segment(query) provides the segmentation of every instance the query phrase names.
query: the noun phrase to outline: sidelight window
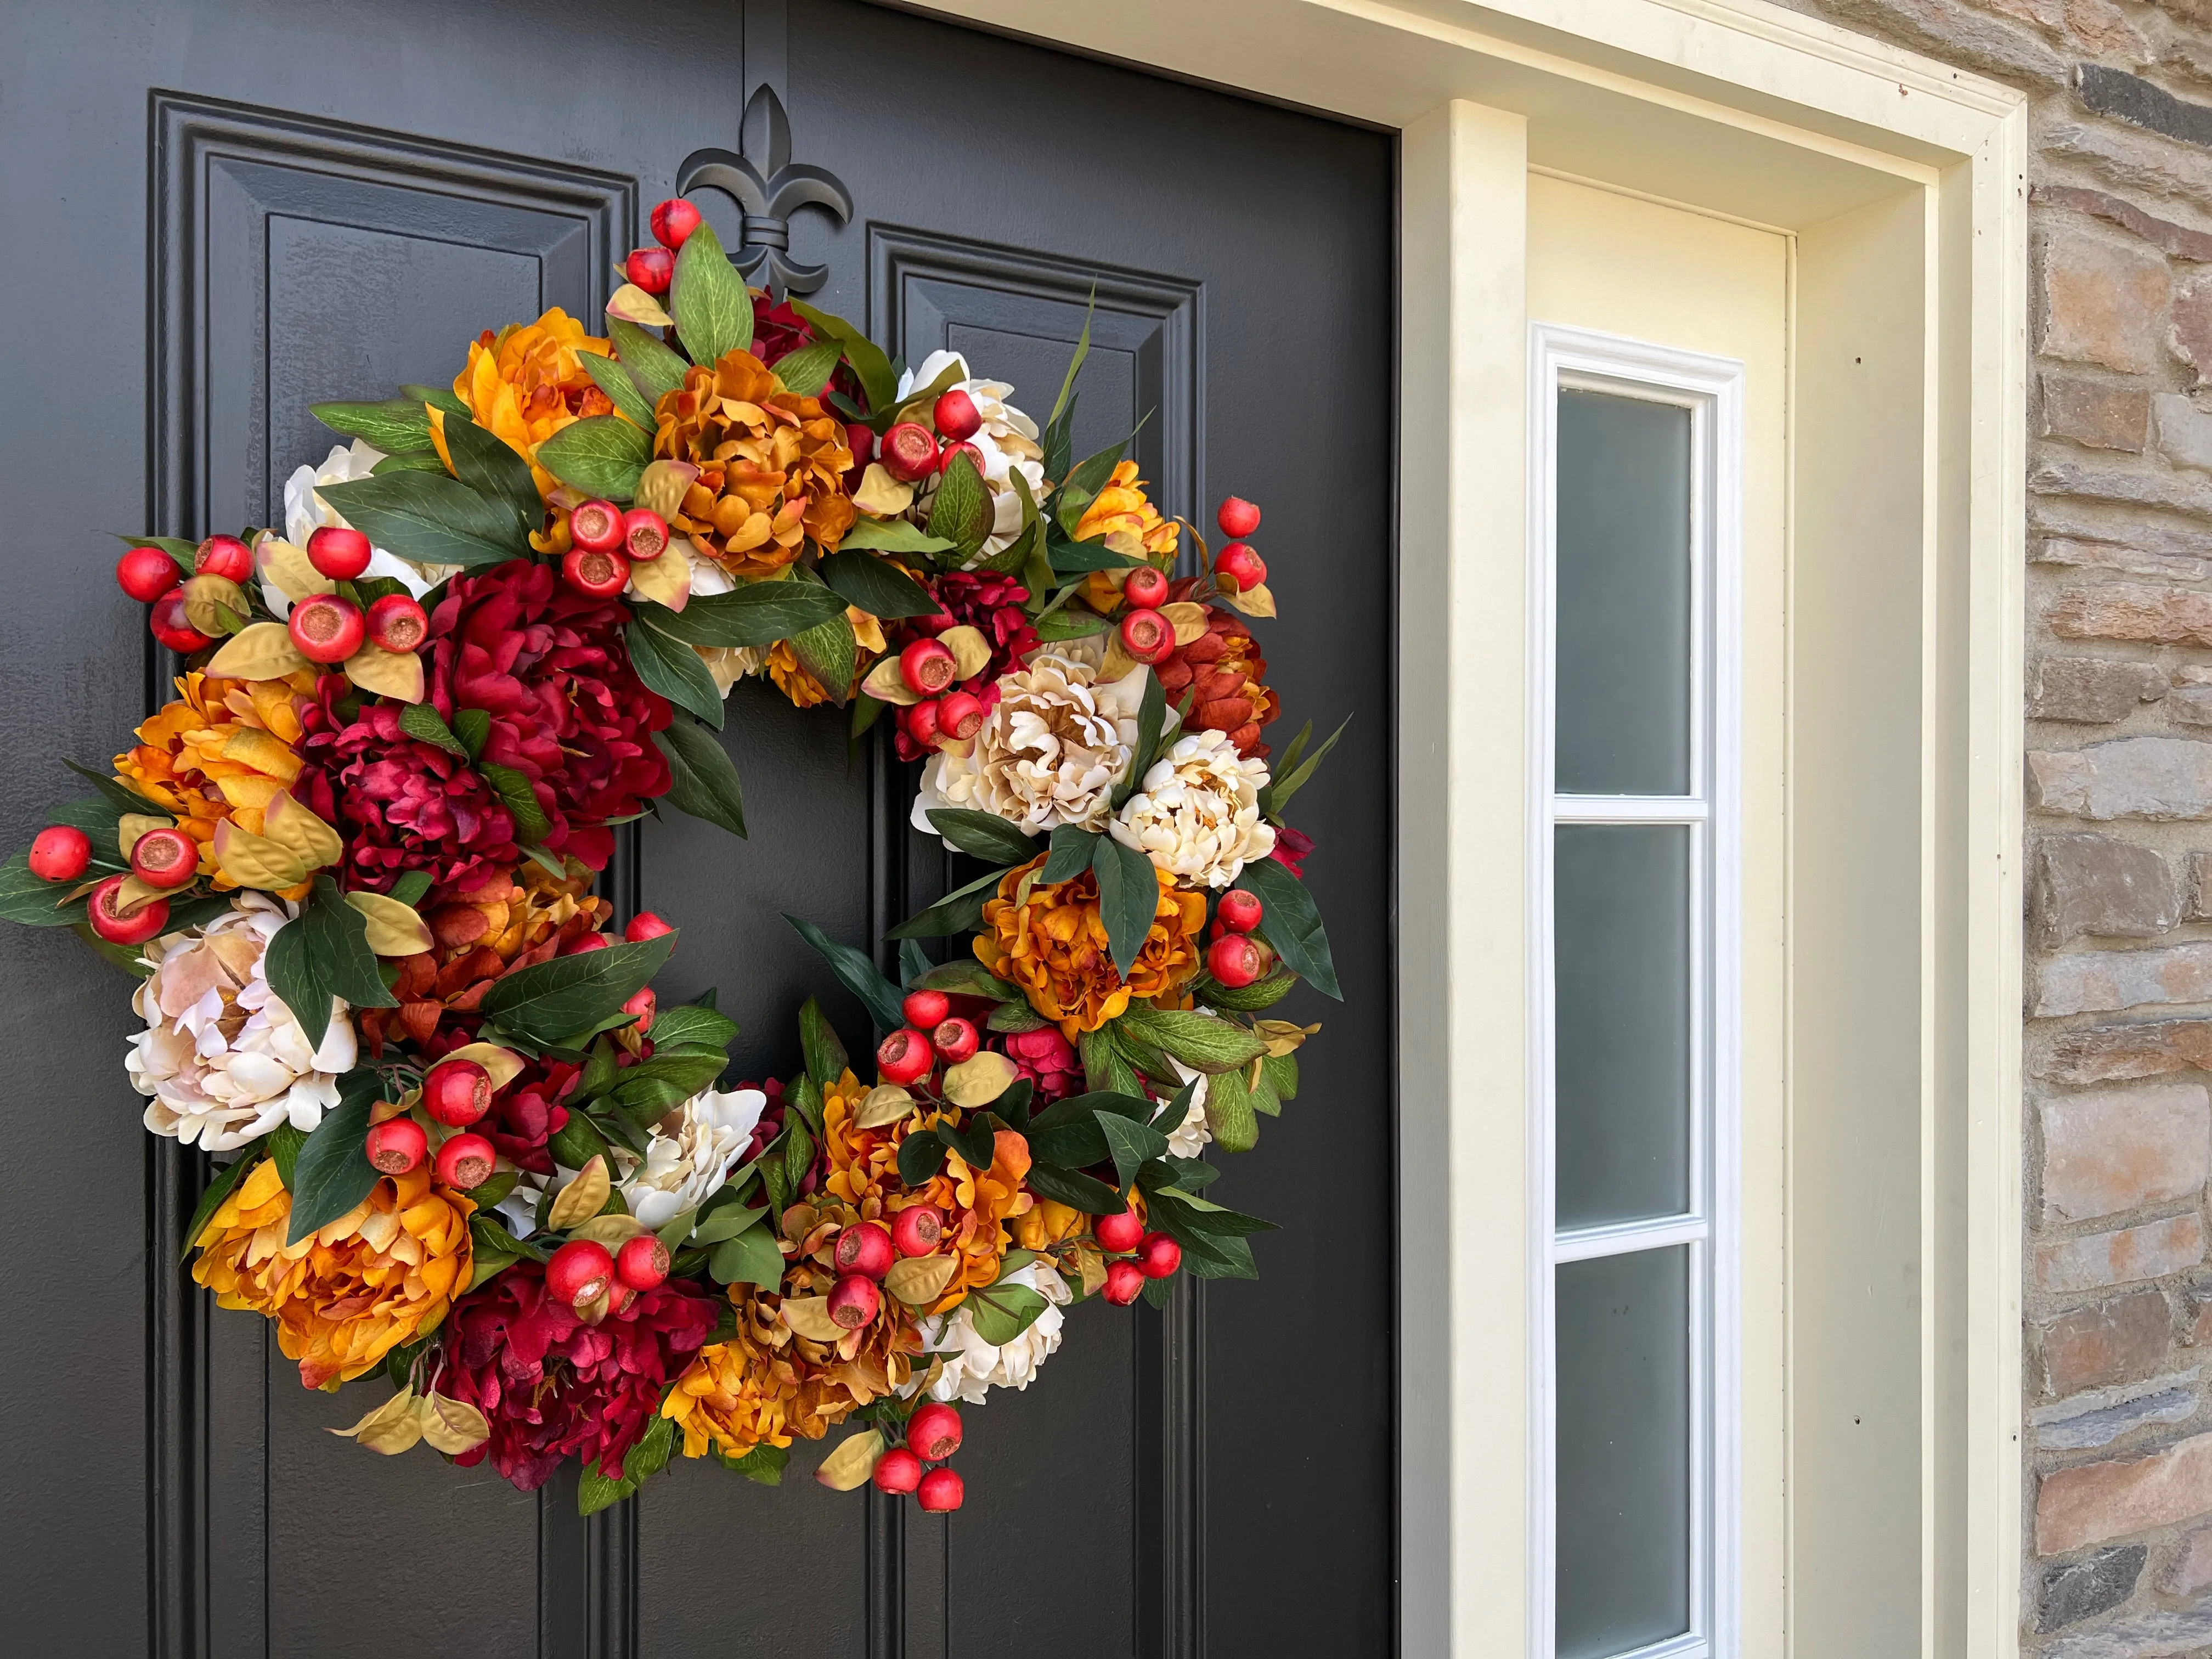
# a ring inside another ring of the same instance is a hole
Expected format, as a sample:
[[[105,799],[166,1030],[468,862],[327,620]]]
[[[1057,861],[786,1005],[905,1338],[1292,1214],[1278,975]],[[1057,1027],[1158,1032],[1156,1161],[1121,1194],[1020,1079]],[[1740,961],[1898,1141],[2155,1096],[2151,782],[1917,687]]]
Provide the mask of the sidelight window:
[[[1541,325],[1534,332],[1534,691],[1532,961],[1534,1214],[1534,1659],[1720,1659],[1735,1653],[1735,1540],[1736,787],[1741,365]]]

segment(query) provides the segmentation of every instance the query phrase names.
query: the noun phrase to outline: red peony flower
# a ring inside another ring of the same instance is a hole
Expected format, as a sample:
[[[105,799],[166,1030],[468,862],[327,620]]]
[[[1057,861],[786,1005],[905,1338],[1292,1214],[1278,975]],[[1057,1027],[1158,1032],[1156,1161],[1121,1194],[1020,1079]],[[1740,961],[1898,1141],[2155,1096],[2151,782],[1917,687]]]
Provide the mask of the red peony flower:
[[[772,1078],[764,1081],[741,1080],[731,1085],[732,1091],[757,1088],[769,1097],[747,1144],[734,1162],[739,1164],[750,1162],[771,1145],[781,1132],[785,1119],[785,1088],[781,1080]]]
[[[1285,866],[1293,875],[1303,878],[1303,860],[1314,851],[1315,844],[1311,837],[1299,830],[1286,826],[1278,830],[1275,845],[1270,856]]]
[[[344,887],[383,892],[406,869],[424,869],[440,896],[478,887],[520,860],[512,813],[498,793],[458,755],[410,736],[399,725],[400,708],[386,702],[365,702],[344,676],[326,674],[317,684],[315,702],[303,709],[301,750],[306,766],[297,787],[301,802],[341,830],[347,845],[339,881]]]
[[[943,609],[934,618],[905,620],[892,629],[888,649],[894,655],[915,639],[934,636],[951,626],[974,625],[991,645],[992,655],[984,668],[961,688],[982,700],[986,714],[997,704],[999,677],[1024,662],[1042,641],[1024,607],[1030,591],[1013,578],[994,573],[954,573],[935,577],[930,583]],[[894,744],[900,760],[911,761],[933,752],[913,742],[902,725],[894,726]]]
[[[453,579],[432,617],[430,696],[438,711],[451,724],[458,709],[482,709],[491,720],[479,763],[507,768],[526,780],[550,824],[543,845],[603,870],[614,846],[606,820],[634,815],[670,787],[670,769],[651,735],[670,725],[672,705],[637,679],[623,639],[629,612],[620,602],[592,599],[562,584],[549,564],[518,560]]]
[[[992,1046],[1005,1053],[1014,1063],[1018,1075],[1031,1079],[1035,1091],[1034,1104],[1039,1106],[1077,1092],[1084,1079],[1077,1051],[1055,1024],[1048,1024],[1034,1030],[1006,1034],[993,1041]]]
[[[623,1478],[623,1459],[648,1428],[668,1385],[704,1343],[716,1324],[718,1306],[690,1281],[669,1279],[593,1327],[546,1292],[540,1266],[524,1260],[453,1304],[441,1338],[446,1364],[439,1391],[478,1407],[490,1425],[489,1439],[454,1459],[470,1468],[489,1457],[500,1474],[524,1491],[536,1490],[571,1453],[612,1480]]]
[[[552,1176],[556,1164],[546,1143],[568,1123],[568,1113],[562,1103],[574,1090],[581,1075],[579,1066],[556,1060],[544,1060],[531,1062],[493,1098],[491,1109],[477,1127],[517,1168],[542,1176]]]

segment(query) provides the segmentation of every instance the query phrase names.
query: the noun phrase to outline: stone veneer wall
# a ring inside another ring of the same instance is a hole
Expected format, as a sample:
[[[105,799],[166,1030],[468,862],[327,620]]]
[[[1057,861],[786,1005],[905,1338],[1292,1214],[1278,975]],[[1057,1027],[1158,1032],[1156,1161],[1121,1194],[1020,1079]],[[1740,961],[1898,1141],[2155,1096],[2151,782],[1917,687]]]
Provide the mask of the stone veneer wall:
[[[2027,1235],[2024,1239],[2027,1504],[2021,1650],[2048,1659],[2131,1659],[2212,1651],[2212,1279],[2205,1207],[2212,1162],[2212,0],[1798,0],[1802,9],[2019,87],[2032,97],[2027,634]]]

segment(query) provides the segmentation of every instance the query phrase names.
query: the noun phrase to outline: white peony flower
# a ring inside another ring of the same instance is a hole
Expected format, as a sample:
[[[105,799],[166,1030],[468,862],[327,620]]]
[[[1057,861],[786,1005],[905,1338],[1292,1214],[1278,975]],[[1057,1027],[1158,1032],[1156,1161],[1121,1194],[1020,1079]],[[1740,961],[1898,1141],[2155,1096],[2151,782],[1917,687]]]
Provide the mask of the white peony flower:
[[[1211,730],[1183,735],[1155,762],[1109,826],[1116,841],[1146,855],[1156,866],[1187,885],[1221,889],[1231,885],[1247,862],[1267,856],[1275,844],[1275,830],[1261,818],[1257,795],[1270,780],[1263,760],[1241,757],[1226,732]]]
[[[144,957],[155,968],[132,1000],[149,1028],[134,1037],[125,1064],[136,1090],[152,1098],[143,1117],[148,1130],[215,1152],[238,1148],[288,1120],[301,1131],[312,1131],[338,1099],[337,1078],[355,1066],[357,1054],[354,1026],[343,1003],[337,1004],[320,1048],[311,1050],[300,1024],[269,986],[264,969],[267,943],[289,919],[292,908],[255,890],[234,894],[230,912],[200,927],[164,935],[149,944]]]
[[[1179,1126],[1167,1133],[1169,1154],[1180,1158],[1196,1158],[1213,1139],[1207,1126],[1205,1111],[1208,1085],[1206,1076],[1169,1057],[1182,1084],[1196,1083],[1185,1118]]]
[[[685,1102],[678,1109],[682,1121],[672,1134],[658,1127],[650,1138],[645,1159],[621,1182],[620,1188],[631,1214],[647,1227],[656,1231],[683,1212],[704,1201],[723,1185],[749,1140],[768,1101],[764,1091],[746,1089],[726,1092],[708,1090]]]
[[[320,486],[366,479],[385,455],[357,439],[350,446],[335,446],[319,468],[304,465],[295,471],[285,484],[285,540],[303,549],[315,530],[328,525],[345,526],[349,523],[315,493]],[[390,578],[401,581],[417,599],[461,568],[450,565],[422,566],[399,558],[380,548],[374,548],[364,578]],[[286,619],[293,597],[282,592],[264,567],[260,573],[264,599],[275,617]]]
[[[982,419],[982,428],[969,440],[983,457],[982,477],[993,491],[994,510],[994,532],[966,568],[970,568],[1009,546],[1022,530],[1023,504],[1012,478],[1018,471],[1026,481],[1033,501],[1045,494],[1039,431],[1034,419],[1008,402],[1013,389],[1010,383],[971,378],[969,366],[961,354],[939,349],[902,377],[897,395],[902,400],[917,387],[931,386],[947,367],[957,366],[961,377],[951,387],[968,392]]]
[[[927,811],[950,806],[988,811],[1035,836],[1069,823],[1097,830],[1108,820],[1113,785],[1129,763],[1147,668],[1139,666],[1118,681],[1097,684],[1093,669],[1054,653],[1040,653],[1025,667],[1007,673],[998,681],[1000,696],[964,756],[942,749],[924,772],[911,817],[916,828],[934,834]]]
[[[1041,1258],[1005,1276],[1000,1284],[1024,1285],[1042,1294],[1048,1304],[1033,1323],[1005,1346],[993,1346],[975,1333],[970,1310],[964,1304],[948,1316],[927,1316],[919,1322],[926,1352],[945,1355],[943,1371],[928,1392],[933,1399],[949,1401],[956,1397],[973,1404],[983,1403],[989,1389],[1012,1387],[1024,1390],[1042,1364],[1061,1345],[1064,1306],[1073,1297],[1058,1273]]]

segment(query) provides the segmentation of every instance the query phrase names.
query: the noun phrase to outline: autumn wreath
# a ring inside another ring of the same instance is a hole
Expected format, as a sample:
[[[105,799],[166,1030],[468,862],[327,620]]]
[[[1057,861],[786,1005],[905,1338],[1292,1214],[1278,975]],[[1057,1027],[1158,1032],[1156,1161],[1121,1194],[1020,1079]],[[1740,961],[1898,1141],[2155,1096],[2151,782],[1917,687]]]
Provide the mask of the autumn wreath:
[[[957,1401],[1029,1383],[1076,1302],[1163,1300],[1173,1275],[1251,1276],[1253,1219],[1207,1199],[1206,1146],[1243,1152],[1295,1088],[1304,1028],[1260,1017],[1299,980],[1338,993],[1285,808],[1333,743],[1267,747],[1279,703],[1249,620],[1273,614],[1259,556],[1235,539],[1196,577],[1170,575],[1188,527],[1163,519],[1120,447],[1076,462],[1068,446],[1081,344],[1043,428],[954,353],[905,369],[839,318],[752,293],[694,209],[664,203],[598,337],[557,309],[473,342],[451,386],[314,410],[349,442],[289,481],[283,530],[133,543],[117,574],[183,667],[168,702],[4,870],[0,915],[76,931],[139,980],[127,1068],[150,1130],[216,1155],[185,1239],[192,1276],[225,1307],[259,1311],[314,1389],[382,1374],[392,1390],[343,1432],[386,1454],[417,1443],[534,1488],[573,1455],[587,1511],[629,1493],[680,1449],[774,1483],[793,1440],[854,1425],[817,1477],[959,1505]],[[793,918],[885,1036],[865,1080],[816,1002],[799,1011],[802,1074],[723,1086],[735,1026],[713,1000],[658,1007],[650,983],[679,934],[649,912],[620,931],[594,887],[621,823],[670,805],[744,835],[738,780],[718,731],[732,683],[762,674],[796,705],[848,705],[854,735],[888,714],[900,757],[923,761],[913,821],[991,869],[892,931],[899,972]],[[1259,510],[1232,497],[1219,511],[1224,533],[1249,536]],[[935,963],[916,941],[966,938],[966,951]]]

